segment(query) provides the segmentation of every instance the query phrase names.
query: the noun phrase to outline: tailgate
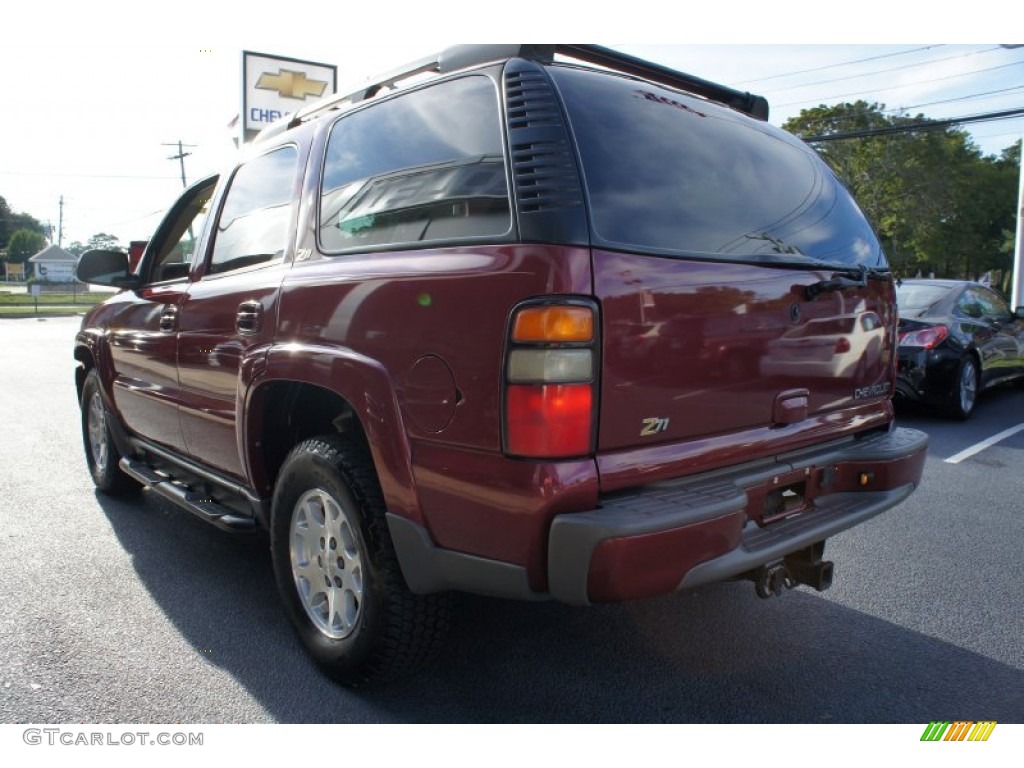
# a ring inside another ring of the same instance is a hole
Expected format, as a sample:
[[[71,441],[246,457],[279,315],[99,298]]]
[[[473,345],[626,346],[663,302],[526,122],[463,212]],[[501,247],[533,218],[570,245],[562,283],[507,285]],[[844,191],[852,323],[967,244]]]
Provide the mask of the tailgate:
[[[602,304],[602,374],[598,447],[603,452],[735,434],[742,441],[742,433],[761,428],[783,428],[813,416],[887,399],[891,392],[893,351],[891,330],[895,322],[891,282],[869,279],[864,287],[849,287],[809,297],[804,287],[830,279],[829,271],[784,268],[748,263],[724,263],[597,251],[593,251],[595,290]]]

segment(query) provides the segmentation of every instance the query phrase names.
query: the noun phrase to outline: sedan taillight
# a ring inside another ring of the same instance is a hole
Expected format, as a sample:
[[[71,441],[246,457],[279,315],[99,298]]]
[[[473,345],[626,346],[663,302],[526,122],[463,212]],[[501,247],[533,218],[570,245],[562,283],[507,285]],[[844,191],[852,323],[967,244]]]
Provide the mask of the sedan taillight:
[[[899,345],[903,347],[921,347],[925,349],[932,349],[948,337],[948,329],[944,326],[938,325],[901,333],[899,335]]]

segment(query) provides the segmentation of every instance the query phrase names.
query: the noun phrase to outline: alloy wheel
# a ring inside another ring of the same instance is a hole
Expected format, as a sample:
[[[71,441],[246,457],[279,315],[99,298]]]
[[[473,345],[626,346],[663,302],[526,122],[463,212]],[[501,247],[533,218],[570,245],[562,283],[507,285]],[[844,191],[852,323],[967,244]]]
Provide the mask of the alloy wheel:
[[[90,399],[89,404],[87,428],[91,456],[97,472],[101,474],[106,471],[109,458],[109,448],[105,409],[99,391],[94,391]]]
[[[318,488],[305,493],[295,505],[290,526],[290,554],[293,578],[302,605],[308,617],[320,632],[331,639],[343,639],[354,631],[362,614],[363,600],[363,558],[359,534],[342,505],[327,491]]]
[[[961,368],[959,392],[960,408],[963,413],[970,413],[973,408],[977,394],[977,379],[973,362],[968,358],[964,362]]]

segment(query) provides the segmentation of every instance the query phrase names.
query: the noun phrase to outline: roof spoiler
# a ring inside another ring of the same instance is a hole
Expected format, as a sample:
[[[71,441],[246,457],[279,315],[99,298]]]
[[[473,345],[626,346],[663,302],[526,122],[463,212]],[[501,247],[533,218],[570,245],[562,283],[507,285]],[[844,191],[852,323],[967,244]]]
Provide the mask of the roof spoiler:
[[[288,120],[266,129],[266,135],[272,135],[297,125],[317,114],[371,98],[384,89],[394,87],[401,81],[423,74],[444,74],[473,66],[515,58],[520,58],[551,64],[558,55],[619,72],[636,76],[694,94],[722,104],[760,120],[768,121],[769,105],[764,97],[741,91],[601,46],[589,44],[478,44],[453,46],[437,54],[412,62],[386,74],[380,75],[354,92],[333,95],[299,110]]]

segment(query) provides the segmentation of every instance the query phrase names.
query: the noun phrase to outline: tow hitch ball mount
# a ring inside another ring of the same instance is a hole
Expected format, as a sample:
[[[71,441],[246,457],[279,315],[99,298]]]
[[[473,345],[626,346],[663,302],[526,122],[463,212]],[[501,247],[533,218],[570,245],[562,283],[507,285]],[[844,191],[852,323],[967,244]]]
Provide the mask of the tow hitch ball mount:
[[[834,563],[821,559],[824,551],[824,542],[820,542],[786,556],[782,560],[767,564],[745,574],[746,578],[754,581],[756,594],[763,599],[781,595],[785,590],[791,589],[800,584],[809,586],[820,592],[829,588],[833,580]]]

